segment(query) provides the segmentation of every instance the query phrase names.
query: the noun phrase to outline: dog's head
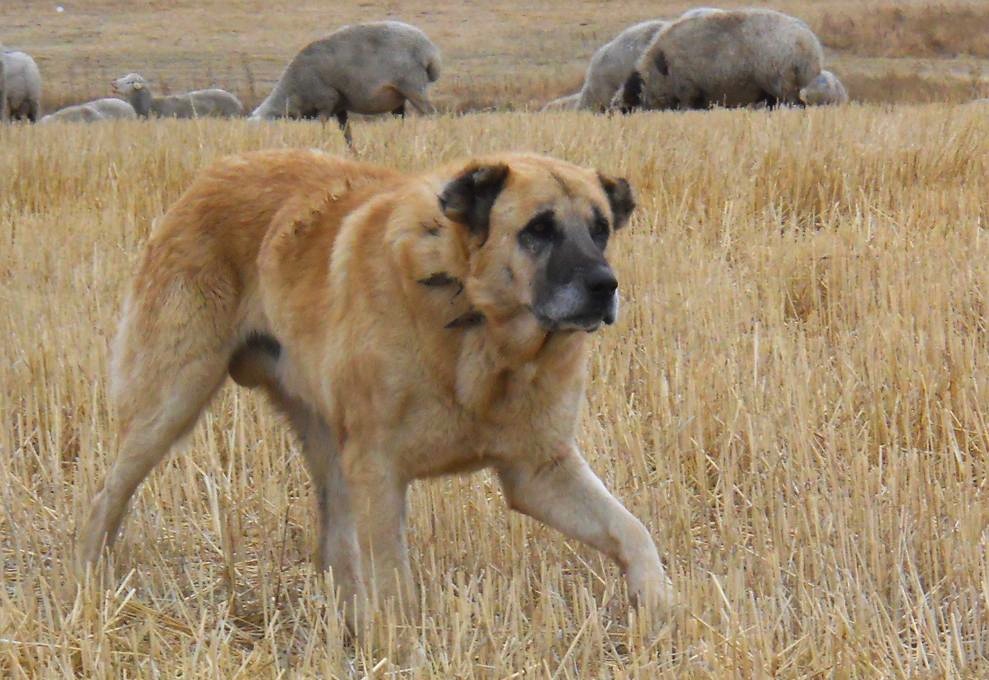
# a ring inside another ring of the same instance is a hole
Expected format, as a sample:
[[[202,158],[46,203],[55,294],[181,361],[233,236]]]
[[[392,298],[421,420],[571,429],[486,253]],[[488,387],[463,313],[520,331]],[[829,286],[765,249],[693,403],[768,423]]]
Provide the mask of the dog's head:
[[[439,195],[440,208],[447,217],[465,228],[470,246],[470,272],[466,285],[473,306],[486,316],[510,316],[520,312],[531,313],[546,331],[594,331],[603,323],[614,323],[618,309],[618,282],[605,254],[612,235],[626,224],[635,205],[628,182],[560,161],[538,156],[519,155],[472,163],[447,182]]]

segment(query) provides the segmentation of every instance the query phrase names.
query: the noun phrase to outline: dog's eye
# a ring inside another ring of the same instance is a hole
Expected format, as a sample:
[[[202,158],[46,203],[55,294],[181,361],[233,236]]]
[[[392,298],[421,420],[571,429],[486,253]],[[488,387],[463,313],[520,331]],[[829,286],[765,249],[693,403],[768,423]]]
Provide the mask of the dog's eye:
[[[590,236],[597,246],[603,250],[607,244],[609,236],[609,226],[607,220],[596,211],[595,218],[592,223],[590,229]]]
[[[547,211],[534,217],[519,234],[518,238],[520,245],[534,252],[540,251],[557,237],[557,231],[552,212]]]

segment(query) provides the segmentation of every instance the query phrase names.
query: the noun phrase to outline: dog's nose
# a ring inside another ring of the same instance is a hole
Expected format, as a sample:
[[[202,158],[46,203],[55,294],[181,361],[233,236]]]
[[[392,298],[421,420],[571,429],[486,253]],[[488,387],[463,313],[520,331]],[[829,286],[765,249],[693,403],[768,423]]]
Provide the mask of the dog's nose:
[[[585,282],[585,286],[590,293],[597,297],[604,297],[612,295],[618,286],[618,282],[610,268],[603,265],[598,265],[586,275]]]

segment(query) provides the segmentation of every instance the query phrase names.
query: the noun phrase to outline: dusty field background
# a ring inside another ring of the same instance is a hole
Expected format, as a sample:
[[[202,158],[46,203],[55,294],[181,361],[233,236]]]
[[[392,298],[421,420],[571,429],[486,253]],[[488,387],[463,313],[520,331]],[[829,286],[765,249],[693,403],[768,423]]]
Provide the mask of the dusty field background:
[[[979,677],[989,673],[989,577],[986,570],[989,367],[989,240],[989,124],[978,106],[636,115],[610,119],[580,114],[493,114],[361,124],[356,131],[359,156],[411,169],[465,154],[508,148],[535,149],[628,175],[642,207],[612,247],[626,301],[621,323],[601,333],[581,438],[594,469],[654,532],[684,601],[674,628],[645,641],[625,620],[619,574],[595,555],[504,509],[496,484],[486,476],[419,484],[411,500],[411,543],[426,614],[420,629],[426,663],[397,677],[658,677]],[[314,540],[310,488],[288,432],[256,394],[226,388],[184,451],[159,468],[140,494],[116,556],[114,591],[73,588],[67,563],[76,525],[116,447],[106,401],[106,352],[121,294],[152,222],[212,157],[232,151],[292,144],[344,151],[336,128],[303,123],[256,126],[243,122],[175,121],[77,127],[0,129],[0,333],[6,348],[0,366],[0,552],[0,676],[167,677],[378,676],[401,667],[382,660],[390,649],[348,649],[309,560]]]
[[[208,160],[225,153],[276,146],[313,146],[345,152],[335,126],[207,121],[140,122],[82,127],[0,126],[0,549],[0,677],[386,677],[460,678],[735,677],[984,677],[989,675],[989,574],[987,568],[989,404],[989,124],[984,107],[929,105],[770,112],[727,111],[607,117],[505,113],[358,123],[354,133],[359,157],[411,169],[486,150],[533,149],[627,175],[639,193],[640,210],[611,248],[625,299],[621,323],[601,333],[581,438],[593,467],[655,535],[684,601],[673,626],[653,638],[628,625],[618,572],[590,552],[504,509],[496,484],[486,475],[420,484],[411,499],[411,543],[426,614],[415,630],[426,658],[408,670],[386,640],[374,649],[349,647],[309,558],[315,541],[309,482],[287,431],[257,394],[225,388],[184,449],[154,473],[136,500],[112,567],[113,588],[75,587],[68,564],[76,525],[117,447],[105,394],[107,349],[122,292],[151,225]],[[446,111],[531,106],[577,86],[590,52],[629,22],[689,7],[683,2],[462,4],[281,2],[67,2],[60,16],[49,3],[2,1],[0,40],[35,54],[46,77],[48,106],[106,94],[105,83],[123,72],[140,69],[165,89],[226,85],[253,103],[299,46],[345,21],[395,16],[421,25],[443,49],[447,66],[435,95]],[[820,33],[854,98],[876,101],[961,101],[986,94],[989,3],[772,2],[802,17]]]
[[[830,67],[845,81],[854,100],[876,102],[966,101],[989,93],[989,4],[983,0],[780,0],[727,0],[709,3],[678,0],[629,0],[617,3],[585,0],[512,0],[494,3],[438,2],[423,0],[336,2],[320,0],[4,0],[0,5],[0,42],[32,52],[46,77],[45,110],[110,94],[109,81],[125,73],[139,70],[163,93],[215,86],[235,91],[249,107],[265,97],[284,66],[302,46],[345,23],[391,18],[419,25],[443,52],[444,72],[434,91],[437,106],[446,111],[532,108],[579,87],[590,55],[627,25],[644,19],[672,17],[695,5],[774,7],[801,17],[817,32],[826,48]]]

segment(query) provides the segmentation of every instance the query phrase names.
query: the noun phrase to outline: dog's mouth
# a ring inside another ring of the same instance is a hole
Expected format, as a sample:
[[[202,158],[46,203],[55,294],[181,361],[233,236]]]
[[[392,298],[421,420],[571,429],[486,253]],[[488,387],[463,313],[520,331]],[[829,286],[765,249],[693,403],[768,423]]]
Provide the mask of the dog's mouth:
[[[609,309],[602,312],[574,315],[561,319],[554,319],[541,314],[533,310],[534,314],[544,329],[551,332],[574,332],[578,331],[592,333],[598,330],[603,325],[612,325],[616,319],[614,311]]]
[[[607,291],[607,294],[590,294],[580,286],[569,285],[558,289],[543,300],[539,300],[529,308],[543,328],[549,332],[564,331],[573,331],[594,332],[604,325],[612,325],[616,320],[620,303],[617,291]]]

